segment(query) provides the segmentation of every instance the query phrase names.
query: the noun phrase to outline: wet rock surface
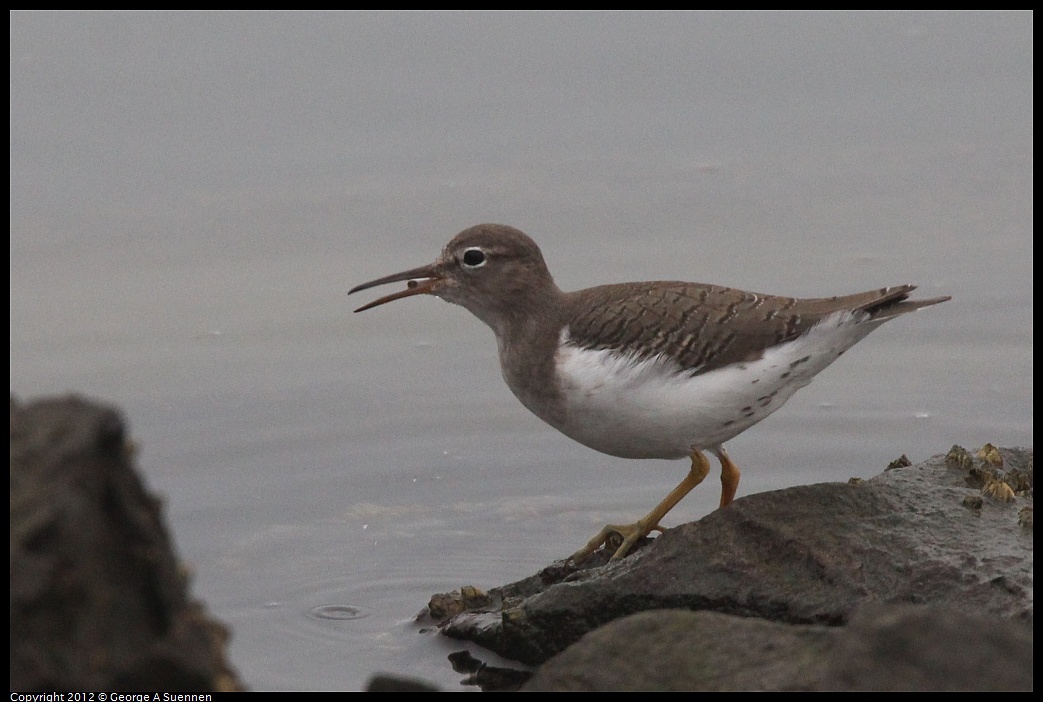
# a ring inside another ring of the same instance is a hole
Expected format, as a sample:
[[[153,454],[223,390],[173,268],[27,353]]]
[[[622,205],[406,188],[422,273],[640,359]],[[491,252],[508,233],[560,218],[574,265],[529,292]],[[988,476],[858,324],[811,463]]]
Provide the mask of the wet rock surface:
[[[640,612],[683,609],[693,616],[728,616],[744,628],[762,626],[785,633],[775,648],[797,657],[785,665],[789,677],[779,677],[767,670],[764,679],[716,677],[696,688],[694,679],[670,689],[858,689],[857,681],[873,680],[867,672],[846,679],[836,668],[817,667],[784,640],[797,636],[812,655],[824,636],[832,637],[868,604],[917,605],[939,618],[935,630],[950,618],[975,617],[978,624],[945,624],[951,628],[982,629],[981,621],[993,621],[1016,641],[1031,644],[1032,600],[1032,450],[985,447],[978,453],[955,448],[914,467],[898,460],[881,475],[866,481],[805,486],[747,496],[697,522],[673,528],[617,563],[607,563],[608,554],[601,551],[580,565],[561,561],[526,579],[464,600],[438,623],[446,635],[476,642],[502,656],[540,666],[601,626],[650,626],[668,639],[673,627],[692,624],[643,619],[626,625],[616,621]],[[733,646],[735,671],[763,670],[757,656],[772,656],[750,643]],[[619,658],[621,666],[659,665],[661,660],[643,654],[641,646],[630,646]],[[894,613],[877,612],[862,615],[880,626]],[[608,676],[608,663],[599,661],[592,672]],[[629,628],[621,633],[623,645],[638,638]],[[726,639],[717,634],[708,641],[707,648]],[[607,676],[597,689],[614,689]],[[700,666],[698,655],[692,655],[687,666]],[[644,680],[630,668],[629,679]],[[729,630],[714,617],[718,630]],[[593,646],[606,645],[600,637]]]

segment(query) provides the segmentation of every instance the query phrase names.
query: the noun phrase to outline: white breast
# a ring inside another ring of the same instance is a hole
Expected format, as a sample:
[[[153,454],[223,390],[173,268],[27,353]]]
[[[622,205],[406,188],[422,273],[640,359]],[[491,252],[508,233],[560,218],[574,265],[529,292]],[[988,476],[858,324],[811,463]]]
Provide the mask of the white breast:
[[[567,436],[601,452],[621,457],[678,459],[690,455],[692,450],[717,447],[768,416],[840,355],[882,322],[868,319],[866,314],[845,312],[832,314],[799,338],[767,350],[761,359],[732,365],[697,375],[685,372],[676,364],[664,356],[643,360],[608,350],[585,350],[572,343],[565,328],[556,357],[556,368],[566,405],[565,422],[553,424]]]

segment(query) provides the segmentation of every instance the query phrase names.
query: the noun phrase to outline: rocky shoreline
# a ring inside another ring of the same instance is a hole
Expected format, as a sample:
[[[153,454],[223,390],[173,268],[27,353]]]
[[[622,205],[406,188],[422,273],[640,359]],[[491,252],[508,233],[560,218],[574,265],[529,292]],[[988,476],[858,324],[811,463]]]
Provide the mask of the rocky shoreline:
[[[515,669],[495,669],[468,655],[453,662],[484,689],[561,690],[1032,690],[1033,450],[986,446],[973,452],[956,447],[917,466],[900,460],[871,480],[797,487],[746,496],[728,507],[646,541],[618,563],[600,551],[580,565],[560,561],[521,581],[482,592],[475,588],[434,596],[420,622],[524,664]],[[134,466],[132,447],[118,411],[80,397],[11,403],[11,690],[25,692],[67,689],[218,691],[244,689],[224,654],[227,632],[191,596],[163,521],[159,501],[145,490]],[[421,682],[387,675],[375,678],[369,689],[430,689]]]
[[[522,581],[481,593],[474,589],[434,598],[425,614],[448,636],[476,642],[504,657],[540,667],[525,689],[809,689],[1023,689],[1032,682],[1032,450],[988,447],[972,453],[958,447],[915,466],[901,459],[872,480],[802,486],[748,496],[695,522],[669,530],[620,562],[610,563],[604,551],[580,566],[561,561]],[[979,661],[998,661],[986,671]]]

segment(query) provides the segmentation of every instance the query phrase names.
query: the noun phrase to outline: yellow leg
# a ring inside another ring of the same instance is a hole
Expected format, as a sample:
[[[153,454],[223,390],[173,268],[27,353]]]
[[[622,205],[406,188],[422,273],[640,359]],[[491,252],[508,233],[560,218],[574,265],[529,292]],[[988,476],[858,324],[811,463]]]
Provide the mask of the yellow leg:
[[[730,458],[722,446],[712,450],[721,463],[722,469],[721,475],[722,491],[720,503],[720,507],[725,507],[733,501],[739,482],[741,474],[737,466]]]
[[[625,539],[611,559],[618,560],[625,556],[634,544],[654,530],[662,531],[659,522],[676,504],[705,479],[710,469],[710,462],[701,451],[695,450],[691,455],[691,468],[689,473],[681,483],[645,517],[630,525],[608,525],[570,558],[575,562],[579,562],[586,558],[604,544],[613,532],[621,534]],[[735,478],[731,493],[733,495],[738,482],[738,471],[728,459],[728,463],[734,471]]]

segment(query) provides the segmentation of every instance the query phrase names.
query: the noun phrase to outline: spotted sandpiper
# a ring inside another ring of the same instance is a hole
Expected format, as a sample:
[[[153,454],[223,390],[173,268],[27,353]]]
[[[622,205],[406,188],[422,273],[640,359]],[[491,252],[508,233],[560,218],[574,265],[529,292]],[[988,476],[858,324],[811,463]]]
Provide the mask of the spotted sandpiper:
[[[608,525],[571,558],[578,562],[608,542],[614,532],[624,537],[612,558],[623,558],[634,543],[660,528],[660,520],[709,473],[710,464],[703,451],[712,452],[721,462],[721,508],[733,501],[741,474],[722,445],[771,414],[854,344],[889,319],[951,298],[908,299],[915,286],[903,285],[838,297],[803,299],[758,294],[714,285],[664,281],[605,285],[567,293],[556,286],[536,243],[520,230],[505,225],[483,224],[466,229],[452,239],[434,263],[357,285],[348,294],[388,283],[408,281],[408,288],[363,305],[356,313],[408,296],[430,294],[464,307],[493,329],[496,337],[502,374],[509,388],[531,412],[572,439],[606,454],[628,458],[691,459],[691,470],[682,482],[646,516],[631,525]]]

